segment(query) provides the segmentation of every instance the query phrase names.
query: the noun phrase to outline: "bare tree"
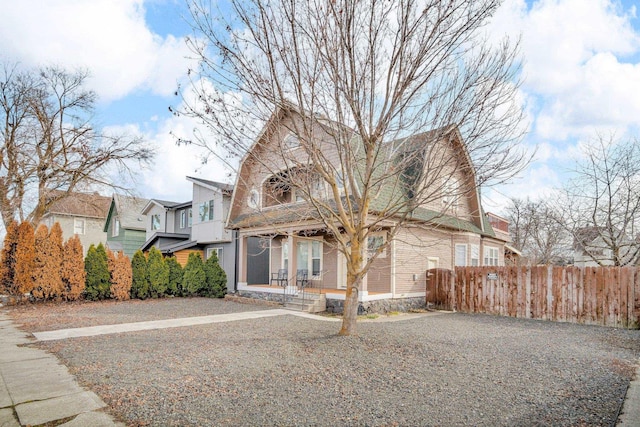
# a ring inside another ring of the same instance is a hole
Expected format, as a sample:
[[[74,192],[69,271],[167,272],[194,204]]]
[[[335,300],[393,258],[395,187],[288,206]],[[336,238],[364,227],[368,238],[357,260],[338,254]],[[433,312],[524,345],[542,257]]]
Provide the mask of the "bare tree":
[[[96,99],[96,94],[83,88],[89,73],[85,71],[70,72],[56,67],[22,71],[17,67],[4,64],[0,84],[0,204],[0,213],[5,226],[15,219],[37,223],[50,205],[72,192],[89,188],[94,185],[111,185],[105,173],[107,168],[119,168],[121,172],[129,171],[130,161],[145,164],[152,159],[153,153],[145,145],[141,138],[100,132],[93,125],[93,112]]]
[[[341,335],[355,332],[359,290],[370,265],[402,228],[409,225],[416,210],[448,194],[449,209],[474,186],[502,181],[521,169],[527,159],[515,146],[520,138],[522,113],[516,101],[518,83],[517,45],[505,40],[494,49],[483,39],[483,29],[500,4],[499,0],[360,1],[324,0],[229,1],[232,11],[211,10],[207,1],[189,0],[195,34],[189,43],[200,62],[200,68],[191,72],[193,86],[183,92],[184,108],[177,113],[198,118],[213,133],[187,142],[204,146],[233,167],[238,156],[250,156],[246,160],[274,172],[274,199],[294,188],[308,204],[303,207],[295,204],[301,219],[310,215],[321,220],[347,261],[347,287]],[[284,125],[296,138],[282,141],[278,161],[259,156],[260,147],[253,146],[260,136],[274,131]],[[378,248],[367,248],[368,237],[380,229],[386,229],[388,238]],[[277,120],[280,111],[296,112],[296,121]],[[287,144],[299,146],[305,155],[291,155]],[[461,155],[472,158],[474,169],[459,160]],[[464,177],[464,183],[450,179],[455,172]]]
[[[570,235],[559,218],[555,209],[542,201],[535,201],[512,198],[510,204],[506,210],[506,217],[509,221],[512,240],[515,247],[522,252],[525,262],[535,265],[540,264],[564,264],[569,262],[570,255],[569,250],[571,246]]]
[[[573,176],[563,188],[564,199],[560,205],[564,207],[562,214],[567,228],[573,237],[575,249],[599,265],[611,265],[620,266],[636,264],[640,253],[640,171],[640,143],[638,139],[616,140],[614,136],[604,137],[599,135],[583,151],[583,157],[577,160]]]

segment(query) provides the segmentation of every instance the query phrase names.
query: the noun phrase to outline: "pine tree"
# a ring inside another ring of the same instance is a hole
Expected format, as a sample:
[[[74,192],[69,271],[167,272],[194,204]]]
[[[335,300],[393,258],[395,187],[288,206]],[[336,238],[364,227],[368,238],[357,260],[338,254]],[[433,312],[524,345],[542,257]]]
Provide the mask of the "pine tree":
[[[79,299],[85,288],[86,274],[83,253],[83,248],[77,235],[73,235],[64,245],[63,256],[61,271],[61,277],[64,287],[63,294],[63,298],[68,301],[73,301]]]
[[[34,286],[33,273],[34,268],[35,242],[34,230],[32,224],[25,221],[20,224],[18,228],[18,238],[16,250],[16,266],[14,280],[14,285],[15,289],[20,296],[31,292]]]
[[[164,296],[169,282],[169,268],[165,263],[161,253],[156,247],[151,247],[148,255],[147,268],[147,274],[151,298],[156,298]]]
[[[206,275],[204,270],[204,266],[201,255],[196,252],[189,253],[189,256],[184,271],[182,286],[184,296],[190,296],[198,294],[201,288],[206,285]]]
[[[7,227],[1,256],[0,281],[0,293],[15,294],[17,293],[14,285],[14,281],[16,266],[16,253],[18,237],[18,222],[12,221]]]
[[[225,272],[219,264],[217,255],[214,251],[211,256],[207,260],[204,265],[204,268],[206,276],[206,286],[201,290],[200,294],[203,296],[218,298],[223,298],[226,293],[226,289],[227,277]]]
[[[110,279],[111,287],[110,285],[111,298],[118,300],[128,300],[130,297],[132,282],[132,269],[130,260],[125,254],[115,254],[111,251],[107,251]]]
[[[165,259],[165,262],[169,269],[169,280],[167,290],[167,294],[175,296],[182,296],[182,291],[183,269],[175,257],[172,256]]]
[[[146,299],[149,295],[149,284],[147,274],[147,261],[145,255],[139,250],[134,253],[131,263],[132,265],[132,275],[131,298]]]
[[[90,300],[96,300],[108,298],[110,295],[110,287],[109,283],[110,277],[109,272],[107,255],[104,247],[101,242],[97,247],[91,245],[85,259],[86,282],[85,291],[86,298]]]

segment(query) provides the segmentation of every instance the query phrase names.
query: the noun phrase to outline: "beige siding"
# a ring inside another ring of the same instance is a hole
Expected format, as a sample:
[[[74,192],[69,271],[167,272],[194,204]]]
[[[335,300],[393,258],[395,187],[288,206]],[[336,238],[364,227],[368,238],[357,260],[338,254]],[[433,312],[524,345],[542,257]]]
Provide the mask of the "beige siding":
[[[335,246],[335,240],[331,239],[325,239],[323,246],[323,268],[324,272],[323,276],[322,287],[328,289],[337,289],[337,271],[338,267],[337,260],[337,250]]]
[[[386,293],[391,292],[391,257],[389,253],[390,251],[388,247],[381,255],[384,257],[379,257],[374,260],[367,274],[367,292],[384,292]]]

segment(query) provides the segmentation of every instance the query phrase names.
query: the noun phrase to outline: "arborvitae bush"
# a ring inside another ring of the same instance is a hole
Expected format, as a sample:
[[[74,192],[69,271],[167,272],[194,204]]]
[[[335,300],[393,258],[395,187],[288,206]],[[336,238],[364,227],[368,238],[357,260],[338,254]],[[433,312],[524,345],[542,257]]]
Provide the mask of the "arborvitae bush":
[[[183,275],[183,269],[175,257],[169,257],[165,259],[165,263],[168,267],[169,271],[169,278],[167,290],[167,295],[180,296],[181,294]]]
[[[34,281],[34,287],[31,293],[35,298],[47,300],[59,298],[63,292],[63,286],[60,274],[62,259],[62,230],[56,221],[50,232],[44,224],[39,225],[35,233],[35,248],[34,269],[33,273]]]
[[[150,297],[155,298],[164,296],[169,283],[169,268],[165,263],[161,252],[155,247],[151,247],[148,255],[147,266],[147,274],[149,285]]]
[[[86,275],[82,245],[77,235],[73,235],[64,245],[61,272],[61,277],[64,287],[63,294],[63,298],[68,301],[74,301],[81,297],[85,289]]]
[[[225,272],[219,264],[217,256],[214,251],[211,256],[206,260],[204,267],[206,278],[206,285],[200,291],[200,295],[208,297],[223,298],[226,293],[226,289],[227,277]]]
[[[14,280],[14,285],[18,294],[23,295],[31,292],[34,285],[33,277],[35,250],[35,239],[33,226],[28,222],[22,222],[18,228],[18,238],[16,250],[16,266]]]
[[[85,297],[89,300],[96,300],[105,299],[110,296],[110,279],[107,255],[104,247],[101,242],[97,247],[91,245],[85,259],[86,282],[85,291]]]
[[[130,260],[125,254],[115,254],[111,251],[107,251],[109,271],[110,273],[110,286],[111,298],[118,300],[127,300],[130,298],[130,294],[132,283],[132,269]]]
[[[132,269],[132,275],[131,298],[146,299],[149,295],[149,284],[147,274],[147,261],[145,255],[139,250],[134,253],[131,263]]]
[[[7,227],[1,255],[0,282],[0,293],[16,294],[17,290],[14,286],[15,281],[14,281],[16,266],[16,253],[18,237],[18,222],[12,221]]]
[[[204,269],[204,264],[201,255],[195,251],[189,254],[187,263],[184,269],[182,288],[184,296],[190,296],[198,294],[201,288],[203,288],[206,284],[206,275]]]

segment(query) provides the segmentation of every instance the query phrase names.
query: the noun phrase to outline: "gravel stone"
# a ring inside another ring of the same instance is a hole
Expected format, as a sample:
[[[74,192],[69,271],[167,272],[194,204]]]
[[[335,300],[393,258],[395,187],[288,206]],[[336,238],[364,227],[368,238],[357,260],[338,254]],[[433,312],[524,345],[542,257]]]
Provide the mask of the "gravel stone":
[[[343,337],[337,335],[339,324],[285,315],[261,319],[63,340],[36,344],[58,355],[83,384],[98,394],[109,406],[111,412],[128,425],[177,426],[200,425],[245,426],[436,426],[609,426],[613,424],[640,355],[640,332],[608,328],[512,318],[454,313],[389,322],[359,322],[357,336]],[[89,326],[95,322],[111,323],[251,310],[265,310],[264,306],[243,305],[225,301],[193,298],[97,305],[77,306],[79,325],[70,311],[64,316],[66,327]],[[25,325],[40,326],[19,315]]]

